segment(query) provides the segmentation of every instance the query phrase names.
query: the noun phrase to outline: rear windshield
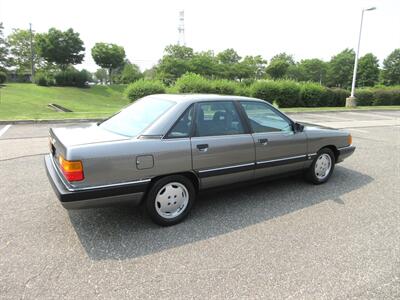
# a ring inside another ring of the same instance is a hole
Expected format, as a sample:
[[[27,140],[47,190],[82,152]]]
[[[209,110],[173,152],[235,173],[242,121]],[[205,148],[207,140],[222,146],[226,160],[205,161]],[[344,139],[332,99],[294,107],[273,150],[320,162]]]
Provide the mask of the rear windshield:
[[[136,136],[149,126],[176,103],[172,101],[154,98],[146,98],[137,101],[109,119],[101,123],[99,126],[104,129],[122,135],[130,137]]]

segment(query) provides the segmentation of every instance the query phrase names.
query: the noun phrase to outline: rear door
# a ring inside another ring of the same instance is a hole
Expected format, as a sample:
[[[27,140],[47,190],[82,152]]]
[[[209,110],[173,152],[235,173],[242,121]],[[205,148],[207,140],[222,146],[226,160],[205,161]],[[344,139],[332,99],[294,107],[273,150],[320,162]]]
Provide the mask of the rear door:
[[[193,169],[198,173],[203,188],[233,183],[240,181],[250,180],[254,177],[255,155],[253,138],[245,124],[235,105],[232,101],[209,101],[205,102],[196,103],[195,114],[195,133],[191,140],[192,156]]]
[[[291,121],[285,116],[266,103],[254,101],[241,101],[240,104],[247,116],[253,132],[252,136],[255,144],[256,165],[255,178],[288,172],[302,169],[307,159],[307,138],[304,132],[294,132]]]

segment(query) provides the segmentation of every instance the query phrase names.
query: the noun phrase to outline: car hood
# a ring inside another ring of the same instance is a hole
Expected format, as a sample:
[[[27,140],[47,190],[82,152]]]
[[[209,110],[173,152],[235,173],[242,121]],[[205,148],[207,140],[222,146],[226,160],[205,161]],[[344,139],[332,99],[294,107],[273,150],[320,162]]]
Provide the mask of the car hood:
[[[337,130],[337,129],[330,127],[325,126],[311,123],[301,122],[297,122],[301,124],[305,127],[305,130],[333,130]]]
[[[87,127],[82,127],[72,126],[60,128],[54,128],[50,129],[50,136],[55,139],[59,142],[66,148],[72,146],[97,143],[116,141],[125,140],[130,138],[105,130],[101,128],[95,124],[92,125]]]

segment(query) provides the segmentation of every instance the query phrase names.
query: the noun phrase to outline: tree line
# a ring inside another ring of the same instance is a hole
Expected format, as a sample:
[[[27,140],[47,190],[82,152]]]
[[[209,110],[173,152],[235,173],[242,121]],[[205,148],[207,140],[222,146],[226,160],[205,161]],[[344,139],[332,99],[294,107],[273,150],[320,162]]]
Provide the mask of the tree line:
[[[216,54],[212,51],[195,52],[191,47],[176,45],[170,45],[166,47],[163,56],[153,68],[141,72],[138,66],[129,61],[122,46],[109,43],[96,43],[90,52],[93,59],[100,68],[93,74],[85,70],[79,71],[73,67],[83,62],[86,50],[78,32],[71,29],[64,31],[53,28],[44,33],[36,33],[21,29],[14,29],[8,36],[4,38],[2,22],[0,25],[0,72],[21,74],[30,74],[32,61],[38,78],[47,83],[52,82],[61,85],[67,85],[79,82],[78,86],[87,81],[95,80],[104,83],[130,83],[142,78],[159,80],[168,86],[173,85],[180,77],[188,72],[198,74],[208,79],[226,79],[247,83],[262,79],[289,79],[302,82],[312,81],[330,87],[350,88],[355,56],[353,49],[346,49],[335,55],[328,62],[315,58],[296,61],[292,55],[285,53],[274,55],[269,62],[260,55],[242,57],[233,49],[227,49]],[[367,87],[379,84],[390,85],[400,85],[400,48],[395,50],[385,58],[381,68],[378,59],[373,53],[367,53],[359,59],[357,82],[357,87]]]

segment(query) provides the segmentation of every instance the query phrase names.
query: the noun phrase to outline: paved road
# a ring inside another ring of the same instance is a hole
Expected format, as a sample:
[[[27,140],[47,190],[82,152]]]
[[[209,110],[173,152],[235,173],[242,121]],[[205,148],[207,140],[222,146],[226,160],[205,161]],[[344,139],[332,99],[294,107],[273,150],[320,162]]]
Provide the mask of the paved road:
[[[0,143],[0,299],[106,298],[167,298],[171,299],[204,298],[322,299],[327,298],[400,299],[400,193],[399,189],[400,157],[400,111],[384,112],[349,112],[292,115],[295,119],[346,128],[352,132],[357,151],[351,158],[336,167],[334,175],[326,185],[314,186],[297,177],[202,195],[189,219],[183,223],[169,228],[154,226],[140,209],[121,207],[66,212],[59,204],[47,180],[43,166],[43,153],[47,152],[47,125],[13,125],[1,134]]]

